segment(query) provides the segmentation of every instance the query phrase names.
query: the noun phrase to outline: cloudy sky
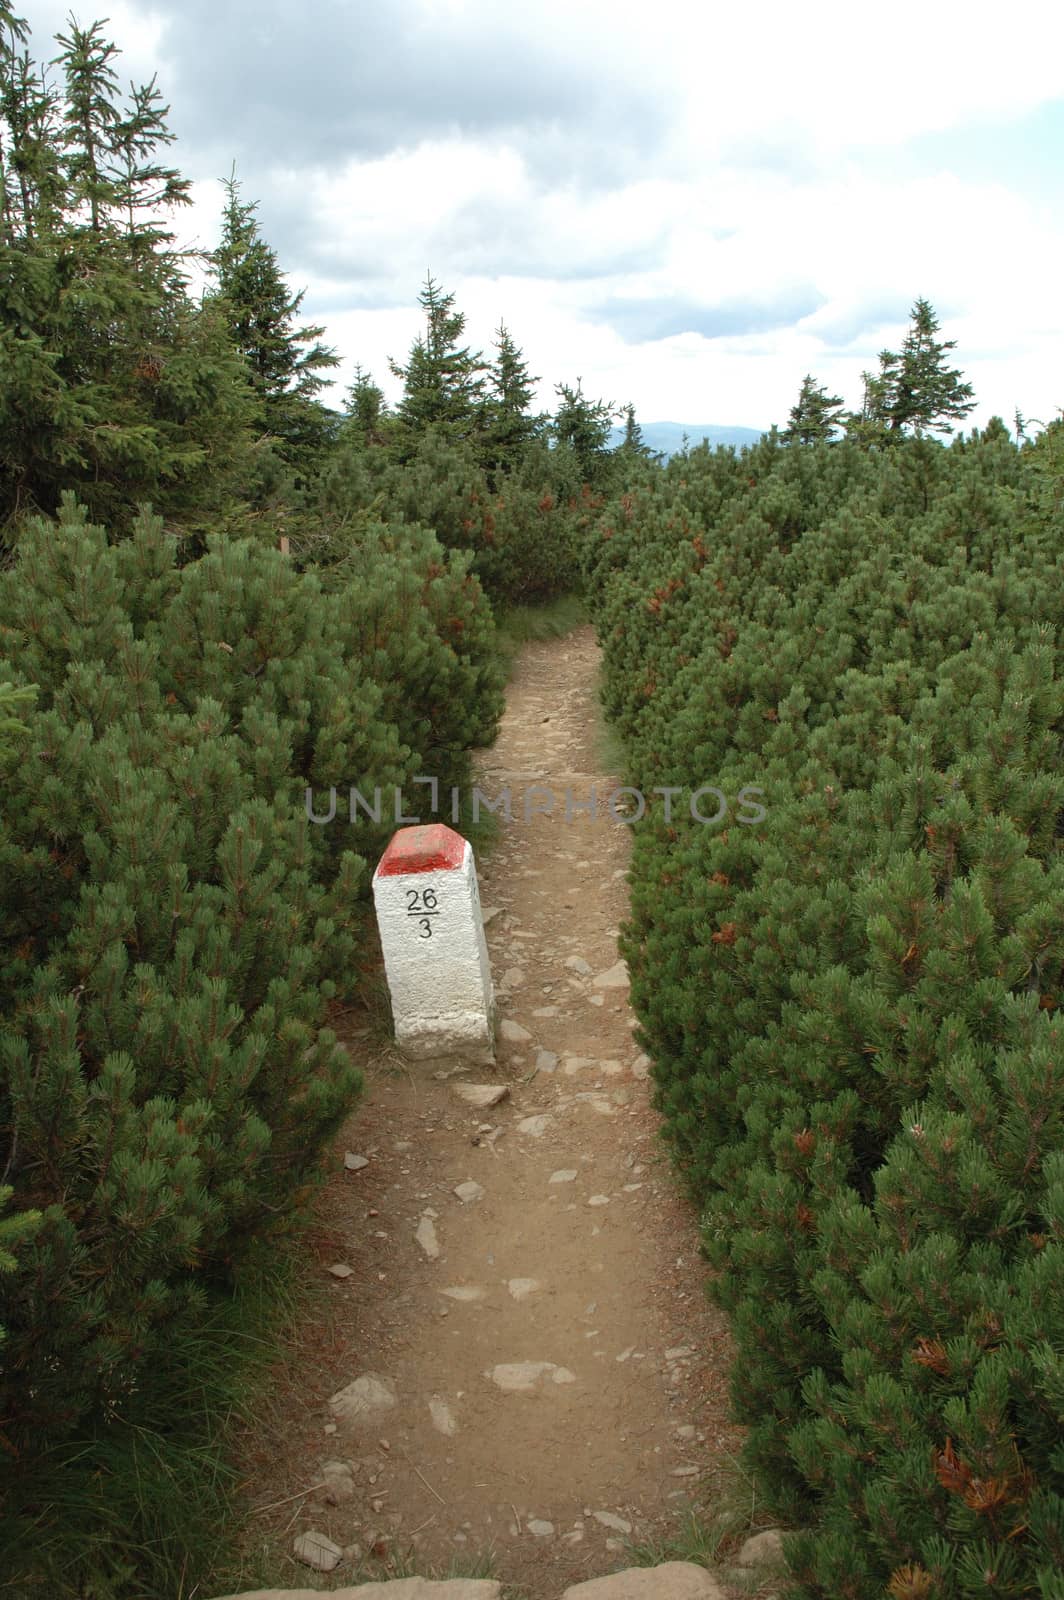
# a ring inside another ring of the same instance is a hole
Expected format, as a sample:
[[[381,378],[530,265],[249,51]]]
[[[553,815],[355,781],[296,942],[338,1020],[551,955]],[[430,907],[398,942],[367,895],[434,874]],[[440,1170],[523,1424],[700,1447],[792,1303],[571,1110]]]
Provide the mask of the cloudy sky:
[[[634,404],[640,419],[764,427],[784,421],[807,371],[855,406],[880,349],[900,347],[914,298],[929,298],[979,401],[972,423],[1021,412],[1047,422],[1064,408],[1064,7],[1056,0],[1031,0],[1016,13],[940,0],[823,9],[771,0],[749,7],[690,0],[332,0],[98,0],[98,8],[72,7],[82,26],[106,15],[121,80],[157,78],[170,107],[174,162],[194,183],[195,206],[180,215],[181,242],[212,248],[218,240],[223,178],[235,162],[244,200],[258,200],[261,231],[341,359],[334,405],[358,361],[394,401],[401,391],[387,358],[404,361],[423,320],[416,301],[427,271],[456,299],[470,344],[488,354],[502,319],[540,380],[536,405],[554,409],[554,384],[581,379],[589,397]],[[53,55],[72,0],[23,0],[38,59]]]

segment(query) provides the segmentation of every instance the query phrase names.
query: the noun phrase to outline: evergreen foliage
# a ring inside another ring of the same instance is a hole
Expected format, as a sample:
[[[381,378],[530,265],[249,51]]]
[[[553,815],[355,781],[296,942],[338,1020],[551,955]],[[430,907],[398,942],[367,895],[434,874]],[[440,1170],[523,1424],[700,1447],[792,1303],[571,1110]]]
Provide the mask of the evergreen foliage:
[[[454,294],[445,294],[429,273],[418,300],[426,319],[426,331],[414,341],[405,367],[393,361],[389,363],[393,375],[403,380],[405,390],[395,416],[400,430],[398,443],[404,459],[415,450],[417,438],[429,428],[434,428],[450,443],[475,444],[485,425],[485,398],[490,368],[481,355],[458,343],[465,328],[465,314],[454,310]]]
[[[679,1171],[703,1207],[703,1247],[719,1273],[710,1292],[731,1314],[739,1352],[731,1383],[737,1417],[750,1427],[746,1455],[775,1514],[809,1530],[786,1541],[790,1567],[806,1600],[1046,1595],[1064,1563],[1064,1463],[1060,1451],[1060,1352],[1064,1345],[1064,1077],[1059,1069],[1064,960],[1060,856],[1064,695],[1058,619],[1061,513],[1033,461],[998,422],[949,447],[914,437],[873,455],[852,441],[793,450],[772,434],[744,453],[694,451],[608,505],[586,552],[587,587],[606,655],[606,706],[629,745],[633,784],[682,788],[669,822],[662,804],[635,831],[631,917],[622,937],[643,1044],[654,1058],[655,1097]],[[718,827],[692,821],[685,796],[703,783],[718,786],[727,802]],[[752,785],[767,814],[754,826],[738,797]]]
[[[847,430],[862,443],[885,443],[902,434],[919,438],[934,432],[953,433],[953,423],[964,419],[975,406],[972,386],[963,380],[959,370],[945,366],[946,353],[956,347],[956,341],[936,341],[939,325],[929,301],[919,297],[912,306],[910,326],[900,352],[882,351],[879,357],[879,374],[863,373],[864,395],[861,410],[846,417]]]
[[[622,414],[608,402],[590,400],[583,394],[582,379],[578,378],[575,389],[565,383],[554,386],[560,400],[551,422],[551,438],[563,461],[567,456],[575,468],[575,482],[570,481],[572,489],[586,483],[593,493],[612,486],[614,464],[613,455],[608,442],[614,420]]]
[[[319,374],[339,364],[337,353],[320,342],[323,326],[297,326],[296,319],[306,291],[291,295],[273,249],[261,237],[255,217],[257,202],[242,202],[235,174],[224,182],[226,197],[221,241],[211,258],[217,298],[234,344],[246,362],[257,402],[253,425],[261,433],[278,441],[281,455],[287,465],[307,471],[317,463],[332,432],[331,416],[315,398],[327,381]]]
[[[116,530],[128,528],[139,502],[150,499],[162,514],[199,527],[233,502],[234,482],[246,463],[250,398],[239,358],[213,309],[192,303],[167,214],[189,200],[187,183],[157,157],[170,138],[154,81],[135,90],[126,108],[117,99],[112,47],[96,25],[59,36],[65,98],[19,48],[26,30],[5,6],[7,29],[0,47],[0,94],[3,228],[0,238],[0,526],[13,541],[19,521],[37,511],[55,513],[65,490],[73,490]]]
[[[813,376],[808,373],[803,379],[798,399],[789,416],[789,425],[782,435],[788,443],[813,444],[831,439],[842,423],[843,403],[841,396],[827,394],[825,386],[817,384]]]
[[[395,826],[389,809],[352,827],[311,825],[304,792],[336,789],[389,796],[420,773],[466,783],[470,748],[493,740],[502,698],[491,620],[477,581],[424,530],[378,526],[361,533],[361,561],[329,589],[278,552],[250,540],[212,538],[202,558],[177,566],[177,540],[147,511],[115,542],[69,497],[57,523],[38,518],[25,529],[14,568],[0,575],[0,679],[38,686],[19,754],[5,753],[0,849],[5,915],[0,935],[0,1170],[11,1189],[20,1234],[41,1213],[5,1285],[6,1341],[0,1363],[0,1422],[25,1516],[33,1520],[36,1456],[91,1420],[119,1428],[144,1365],[163,1360],[173,1330],[196,1326],[211,1287],[227,1281],[315,1183],[324,1146],[360,1091],[360,1070],[326,1025],[326,1003],[355,982],[366,935],[367,862],[376,859]]]

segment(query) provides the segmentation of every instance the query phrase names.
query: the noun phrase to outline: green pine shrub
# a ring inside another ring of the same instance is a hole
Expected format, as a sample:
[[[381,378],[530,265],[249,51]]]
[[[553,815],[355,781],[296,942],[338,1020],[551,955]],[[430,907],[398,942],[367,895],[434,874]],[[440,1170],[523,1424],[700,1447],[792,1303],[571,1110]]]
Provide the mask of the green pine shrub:
[[[1060,517],[1027,459],[995,425],[949,447],[913,440],[880,456],[845,445],[787,449],[769,435],[753,451],[694,452],[609,504],[586,544],[582,564],[605,655],[605,708],[626,741],[634,785],[763,789],[764,823],[744,827],[733,804],[718,828],[656,813],[635,831],[631,917],[622,937],[643,1044],[654,1057],[654,1095],[678,1169],[703,1207],[704,1250],[718,1271],[710,1291],[731,1313],[739,1351],[732,1384],[736,1415],[750,1427],[746,1455],[776,1513],[811,1530],[789,1547],[800,1594],[819,1600],[1036,1594],[1064,1564],[1064,1459],[1060,1451],[1059,1359],[1064,1337],[1059,1197],[1064,1091],[1054,1060],[1064,973],[1061,750]]]
[[[0,677],[38,685],[19,750],[4,749],[0,865],[5,917],[0,936],[0,1150],[15,1209],[42,1218],[6,1279],[0,1405],[9,1466],[101,1417],[119,1425],[140,1371],[162,1360],[175,1327],[195,1325],[213,1288],[227,1282],[272,1228],[282,1228],[317,1177],[324,1146],[359,1094],[360,1071],[325,1023],[328,1000],[351,989],[368,952],[368,869],[395,826],[389,816],[347,827],[342,798],[332,826],[309,823],[304,791],[335,788],[397,789],[440,759],[456,782],[466,776],[470,746],[491,741],[502,701],[489,611],[469,571],[421,530],[377,530],[359,574],[329,590],[278,552],[248,540],[212,540],[205,556],[179,568],[174,541],[148,512],[116,543],[69,499],[55,525],[41,518],[26,528],[15,567],[0,577]],[[400,648],[412,614],[420,618],[419,648]]]
[[[530,445],[512,472],[501,475],[492,489],[472,447],[427,427],[407,460],[394,461],[386,449],[339,447],[316,487],[294,553],[329,570],[357,561],[366,530],[376,523],[417,525],[430,530],[445,550],[470,553],[469,570],[497,606],[542,602],[568,593],[580,586],[579,552],[590,511],[602,504],[578,488],[571,495],[560,489],[552,451]]]

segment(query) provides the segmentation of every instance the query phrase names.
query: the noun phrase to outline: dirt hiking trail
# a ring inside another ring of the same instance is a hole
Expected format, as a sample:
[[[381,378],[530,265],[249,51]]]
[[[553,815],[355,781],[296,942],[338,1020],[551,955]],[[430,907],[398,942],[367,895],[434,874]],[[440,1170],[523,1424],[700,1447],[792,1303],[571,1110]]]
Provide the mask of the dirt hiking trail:
[[[336,1144],[335,1169],[319,1203],[311,1270],[328,1281],[328,1315],[302,1336],[299,1384],[280,1388],[244,1456],[256,1552],[276,1560],[277,1581],[306,1588],[387,1576],[396,1552],[423,1574],[493,1553],[492,1574],[537,1600],[559,1595],[568,1584],[623,1568],[627,1546],[674,1533],[717,1460],[737,1456],[743,1431],[728,1421],[726,1377],[732,1354],[725,1320],[704,1299],[696,1216],[669,1174],[615,940],[626,910],[631,828],[610,820],[604,802],[621,778],[596,770],[600,722],[596,693],[599,653],[592,628],[521,648],[498,743],[478,758],[479,783],[490,797],[509,786],[515,813],[478,867],[501,1029],[495,1069],[438,1061],[408,1064],[387,1048],[366,1060],[366,1043],[352,1032],[351,1045],[366,1069],[367,1092]],[[293,1540],[313,1529],[346,1552],[333,1577],[323,1579],[293,1558]],[[329,1397],[368,1374],[360,1417],[337,1416]],[[555,814],[523,820],[523,791],[537,783],[554,791]],[[326,1460],[348,1462],[352,1477],[333,1505],[320,1488]],[[496,1106],[480,1109],[460,1099],[460,1085],[491,1083],[509,1091]],[[566,822],[564,793],[584,802],[598,789],[599,821],[578,811]],[[345,1152],[366,1161],[349,1171]]]

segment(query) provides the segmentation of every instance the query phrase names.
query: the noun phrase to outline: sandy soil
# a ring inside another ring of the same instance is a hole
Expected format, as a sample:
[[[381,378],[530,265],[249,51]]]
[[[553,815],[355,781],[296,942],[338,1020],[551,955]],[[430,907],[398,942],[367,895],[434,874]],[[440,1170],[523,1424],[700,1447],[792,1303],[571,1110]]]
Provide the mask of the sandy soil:
[[[742,1431],[728,1421],[726,1376],[732,1355],[725,1320],[704,1299],[696,1217],[669,1174],[624,988],[595,984],[618,960],[616,938],[626,907],[631,828],[578,812],[565,821],[565,789],[578,804],[597,786],[600,812],[620,779],[597,770],[597,648],[590,627],[562,639],[527,645],[518,661],[499,742],[478,763],[485,792],[510,787],[515,815],[478,871],[500,1017],[528,1031],[528,1041],[500,1042],[495,1070],[437,1061],[406,1065],[387,1048],[366,1060],[365,1041],[351,1037],[367,1076],[367,1093],[336,1144],[336,1173],[321,1197],[309,1269],[328,1282],[329,1314],[299,1338],[304,1358],[297,1383],[277,1393],[260,1437],[249,1442],[247,1494],[255,1515],[253,1544],[277,1554],[286,1584],[313,1584],[314,1576],[290,1558],[294,1536],[311,1528],[377,1559],[411,1550],[421,1572],[493,1551],[495,1575],[544,1600],[574,1581],[624,1567],[626,1545],[670,1533],[719,1461],[738,1453]],[[387,1381],[397,1403],[356,1425],[334,1419],[328,1397],[367,1372]],[[335,1507],[307,1489],[330,1457],[355,1464],[355,1498]],[[462,1103],[455,1090],[463,1082],[507,1084],[508,1096],[486,1113]],[[549,1362],[523,1391],[498,1387],[496,1367]],[[535,782],[554,791],[555,813],[522,820],[523,794]],[[325,1585],[369,1576],[352,1552]],[[440,1254],[430,1258],[414,1233],[429,1211]],[[483,1187],[483,1196],[463,1204],[453,1190],[471,1179]],[[345,1150],[369,1158],[359,1171],[344,1170]],[[352,1268],[344,1279],[327,1274],[333,1264]]]

